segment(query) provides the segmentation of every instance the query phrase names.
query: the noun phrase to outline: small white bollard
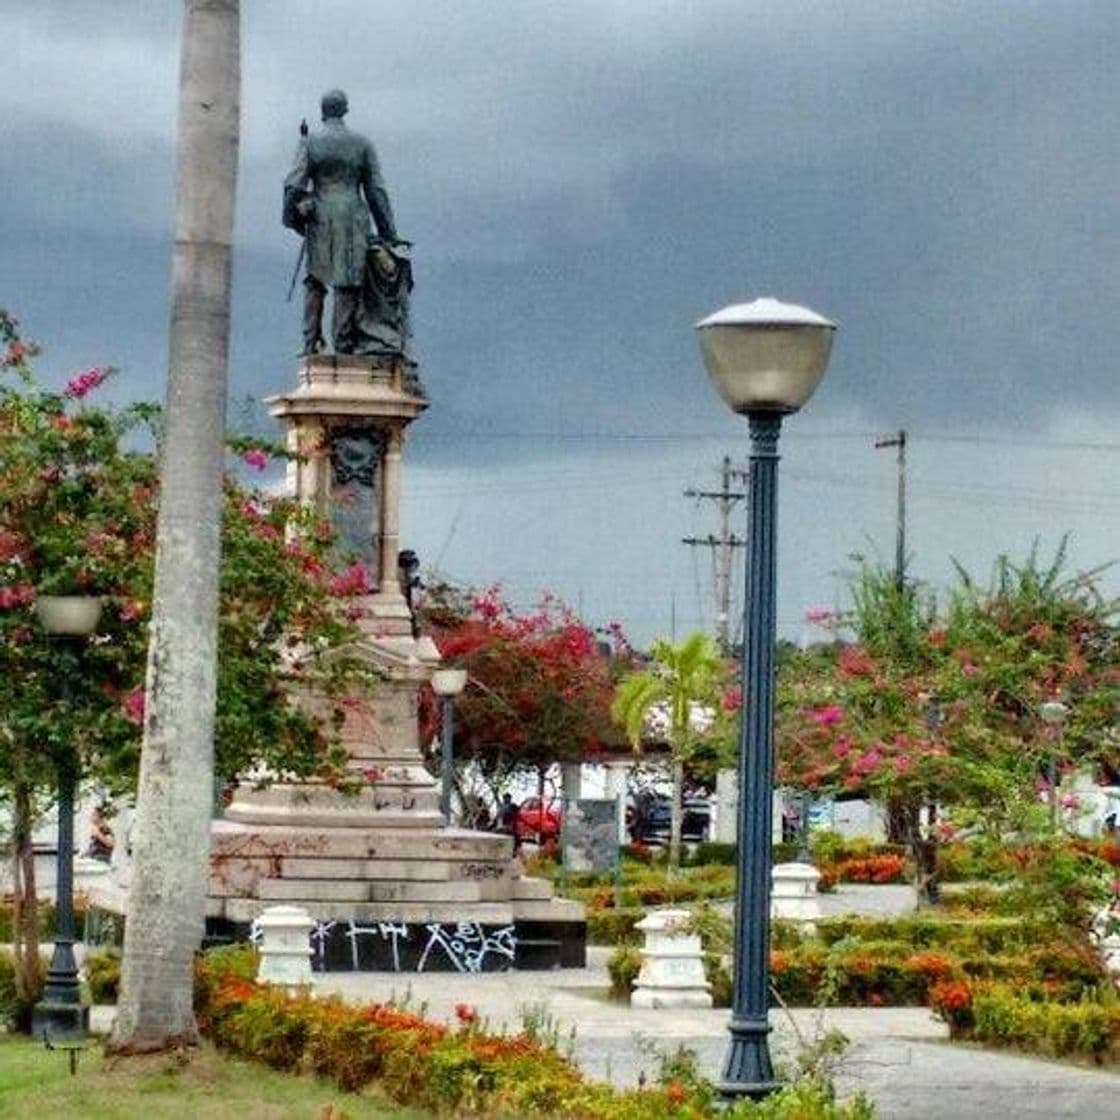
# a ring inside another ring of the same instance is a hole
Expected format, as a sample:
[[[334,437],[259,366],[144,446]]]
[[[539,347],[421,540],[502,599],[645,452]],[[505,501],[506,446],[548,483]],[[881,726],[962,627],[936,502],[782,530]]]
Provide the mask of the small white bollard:
[[[1120,907],[1104,907],[1096,913],[1092,926],[1092,934],[1104,967],[1116,984],[1120,987]]]
[[[310,962],[311,958],[310,934],[314,923],[308,912],[299,906],[280,906],[265,908],[257,922],[261,937],[259,945],[260,958],[257,980],[289,988],[305,987],[310,985],[312,977]]]
[[[771,918],[811,923],[821,918],[822,914],[818,892],[819,871],[810,864],[799,862],[789,862],[773,865],[772,873]]]
[[[642,966],[631,996],[631,1006],[639,1008],[711,1008],[713,1003],[704,972],[700,936],[686,932],[691,915],[685,910],[661,910],[650,914],[635,927],[645,935]]]

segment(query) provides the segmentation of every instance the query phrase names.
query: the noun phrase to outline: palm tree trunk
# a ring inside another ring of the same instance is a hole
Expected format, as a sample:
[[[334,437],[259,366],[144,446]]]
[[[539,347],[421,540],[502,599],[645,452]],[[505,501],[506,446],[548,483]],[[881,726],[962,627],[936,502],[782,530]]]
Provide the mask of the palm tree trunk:
[[[147,704],[133,842],[134,867],[128,907],[120,1000],[112,1044],[120,1052],[156,1051],[195,1040],[197,1032],[192,1006],[193,959],[203,932],[211,812],[226,378],[229,331],[231,248],[239,136],[240,57],[238,0],[185,0],[179,93],[177,211],[169,356],[169,377],[147,682]]]
[[[678,759],[674,757],[671,768],[670,844],[669,849],[669,871],[676,871],[680,865],[682,837],[684,764]]]
[[[29,786],[18,781],[13,792],[13,914],[12,924],[15,992],[17,1004],[17,1025],[24,1030],[29,1029],[30,1009],[41,993],[42,981],[39,952],[39,927],[32,830],[32,798]]]

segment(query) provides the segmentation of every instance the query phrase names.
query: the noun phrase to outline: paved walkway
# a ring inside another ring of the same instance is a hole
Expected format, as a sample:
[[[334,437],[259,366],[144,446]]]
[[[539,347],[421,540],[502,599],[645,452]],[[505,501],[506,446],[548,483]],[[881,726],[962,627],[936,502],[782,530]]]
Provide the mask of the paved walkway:
[[[842,1094],[861,1087],[869,1092],[884,1120],[935,1120],[1004,1115],[1040,1120],[1062,1117],[1103,1117],[1120,1113],[1120,1075],[947,1042],[947,1029],[924,1008],[860,1008],[772,1012],[774,1059],[790,1058],[797,1048],[797,1032],[808,1039],[838,1027],[853,1043],[838,1067],[838,1084]],[[456,1003],[470,1003],[491,1026],[518,1027],[526,1014],[546,1017],[559,1030],[562,1046],[571,1043],[575,1059],[590,1077],[633,1086],[641,1074],[652,1077],[657,1067],[656,1052],[670,1052],[682,1045],[694,1050],[705,1074],[717,1078],[726,1046],[728,1010],[641,1011],[608,997],[609,983],[605,966],[610,949],[590,949],[586,970],[531,973],[389,975],[332,973],[320,976],[315,989],[355,1000],[405,1000],[436,1020],[454,1021]]]

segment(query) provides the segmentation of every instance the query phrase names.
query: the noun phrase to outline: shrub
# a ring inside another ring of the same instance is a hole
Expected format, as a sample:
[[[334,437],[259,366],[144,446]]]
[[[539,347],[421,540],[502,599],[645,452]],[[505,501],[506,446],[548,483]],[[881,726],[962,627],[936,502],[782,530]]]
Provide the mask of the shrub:
[[[701,842],[696,845],[688,861],[689,866],[717,865],[722,866],[735,866],[737,858],[737,847],[734,843],[712,842]]]
[[[642,953],[637,947],[621,945],[609,957],[607,967],[611,982],[611,993],[615,996],[628,999],[632,990],[642,963]]]
[[[200,1019],[216,1045],[286,1070],[311,1069],[349,1091],[358,1090],[375,1079],[393,1101],[443,1115],[534,1116],[556,1120],[707,1120],[718,1115],[735,1120],[866,1120],[872,1113],[864,1097],[838,1104],[829,1081],[817,1074],[788,1087],[763,1102],[741,1101],[719,1114],[712,1086],[695,1077],[693,1067],[680,1055],[663,1062],[660,1082],[649,1088],[625,1091],[589,1082],[551,1046],[529,1035],[499,1036],[482,1032],[474,1017],[462,1017],[457,1029],[431,1023],[403,1009],[384,1005],[353,1006],[336,999],[317,1000],[305,995],[291,996],[244,978],[246,956],[226,956],[226,968],[217,968],[211,955],[200,962],[198,992]]]
[[[634,927],[645,917],[644,909],[634,907],[603,910],[592,910],[587,913],[587,932],[589,944],[605,945],[632,944],[640,940],[640,936]]]
[[[729,968],[721,954],[711,953],[705,953],[703,958],[705,977],[709,985],[714,1007],[730,1007],[732,1002],[732,976]]]
[[[83,968],[89,991],[90,1001],[94,1004],[115,1004],[118,1000],[121,967],[120,954],[115,948],[90,950],[86,955]]]
[[[15,963],[11,952],[6,949],[0,949],[0,1028],[5,1027],[25,1033],[30,1032],[32,1007],[39,997],[45,980],[46,966],[40,961],[39,989],[30,1000],[22,1000],[17,996],[15,976]]]
[[[1032,999],[1006,986],[995,985],[975,990],[972,1000],[972,1021],[959,1030],[966,1037],[991,1044],[1009,1046],[1057,1057],[1085,1057],[1100,1063],[1120,1060],[1120,1005],[1113,991],[1103,989],[1101,995],[1087,996],[1074,1003]]]

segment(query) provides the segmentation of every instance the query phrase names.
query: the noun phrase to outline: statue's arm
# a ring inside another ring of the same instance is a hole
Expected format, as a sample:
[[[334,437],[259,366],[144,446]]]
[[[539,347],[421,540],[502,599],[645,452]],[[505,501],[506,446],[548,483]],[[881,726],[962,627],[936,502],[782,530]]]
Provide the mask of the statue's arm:
[[[369,144],[366,148],[366,156],[363,164],[362,185],[364,193],[379,235],[386,241],[395,242],[397,238],[394,219],[388,194],[381,176],[378,160],[373,146]]]
[[[303,235],[313,204],[310,199],[309,191],[310,175],[308,145],[306,140],[301,139],[292,168],[284,181],[282,220],[283,225]]]

